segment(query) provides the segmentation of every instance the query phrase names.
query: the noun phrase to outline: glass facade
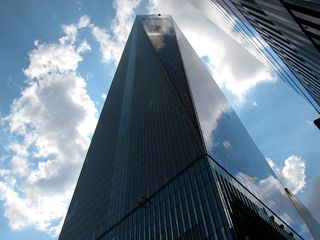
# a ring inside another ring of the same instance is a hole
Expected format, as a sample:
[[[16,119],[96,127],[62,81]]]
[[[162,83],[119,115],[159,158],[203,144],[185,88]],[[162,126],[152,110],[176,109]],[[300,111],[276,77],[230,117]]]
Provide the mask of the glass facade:
[[[301,239],[299,235],[294,232],[269,209],[245,188],[241,183],[237,181],[212,159],[205,155],[198,158],[190,165],[181,171],[178,175],[149,197],[145,199],[141,206],[134,209],[113,227],[101,234],[97,239],[135,239],[139,240],[154,239],[260,239]]]
[[[176,31],[183,62],[189,83],[202,132],[207,153],[219,164],[251,191],[255,195],[280,216],[301,233],[305,232],[306,226],[291,203],[282,186],[263,156],[251,138],[234,111],[229,104],[221,91],[217,85],[213,80],[210,74],[194,51],[190,51],[191,47],[177,26]]]
[[[316,219],[313,217],[305,205],[292,193],[286,188],[287,189],[285,189],[289,197],[299,213],[302,218],[308,227],[315,239],[320,239],[320,226]]]
[[[186,40],[181,32],[169,16],[137,16],[116,72],[83,166],[59,239],[229,239],[258,238],[262,231],[270,239],[292,239],[311,238],[308,230],[290,202],[279,182],[206,69]]]
[[[298,93],[313,105],[316,111],[320,113],[320,72],[319,68],[320,62],[320,6],[319,1],[271,0],[207,0],[189,0],[219,26],[239,42],[243,44],[250,52],[269,67],[272,71],[277,72],[280,78],[286,82]]]

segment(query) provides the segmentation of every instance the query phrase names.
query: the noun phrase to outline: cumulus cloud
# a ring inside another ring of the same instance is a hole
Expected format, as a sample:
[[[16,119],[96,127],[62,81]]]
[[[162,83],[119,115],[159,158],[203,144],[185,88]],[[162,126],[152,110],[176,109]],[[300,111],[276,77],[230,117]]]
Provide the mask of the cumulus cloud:
[[[100,50],[102,54],[102,61],[106,63],[110,62],[111,61],[118,62],[121,56],[122,49],[124,45],[121,43],[112,39],[105,29],[100,28],[96,26],[92,27],[92,32],[96,40],[99,42],[100,46]]]
[[[54,235],[58,233],[61,224],[52,224],[51,220],[61,220],[61,216],[65,214],[66,207],[70,196],[70,192],[64,192],[64,194],[54,195],[30,196],[30,195],[23,197],[7,182],[0,181],[0,188],[1,198],[4,202],[5,211],[4,214],[6,218],[8,218],[10,227],[15,230],[20,230],[27,226],[33,225],[39,230],[48,232]]]
[[[265,66],[261,63],[239,44],[228,36],[220,29],[209,20],[197,11],[189,4],[185,1],[181,0],[173,1],[166,0],[162,1],[154,0],[150,0],[148,7],[150,13],[154,13],[161,12],[171,14],[197,53],[207,65],[219,87],[224,87],[233,93],[237,98],[239,102],[245,101],[245,97],[249,90],[253,88],[260,82],[271,82],[276,80],[270,72],[266,70]]]
[[[6,149],[7,151],[11,151],[17,155],[22,156],[28,156],[28,152],[26,146],[24,145],[19,144],[17,141],[13,141],[15,142],[11,142],[8,146],[7,144]]]
[[[306,177],[305,173],[306,165],[304,159],[298,156],[292,155],[284,161],[284,165],[282,169],[281,169],[274,163],[272,159],[268,158],[266,158],[266,159],[268,163],[280,180],[284,186],[288,188],[293,194],[296,194],[301,191],[305,187],[306,183],[305,179]]]
[[[82,57],[77,53],[72,45],[56,44],[41,44],[34,50],[29,54],[29,58],[30,64],[28,68],[24,70],[25,75],[31,79],[34,78],[40,78],[50,73],[50,72],[55,73],[61,73],[71,71],[75,71],[79,62],[82,60]]]
[[[111,28],[111,33],[109,33],[104,29],[100,28],[97,26],[92,27],[92,32],[95,38],[99,43],[103,58],[103,62],[107,63],[111,61],[118,63],[120,59],[121,55],[132,26],[135,13],[135,9],[140,5],[140,0],[113,0],[113,6],[116,11],[116,15],[112,23]]]
[[[293,156],[291,156],[285,160],[284,164],[285,164],[282,170],[283,177],[284,176],[287,180],[289,189],[292,189],[292,192],[295,194],[304,188],[305,184],[306,184],[305,179],[305,161],[300,157],[292,155]]]
[[[79,20],[77,24],[63,25],[62,27],[65,34],[65,36],[61,37],[59,40],[61,44],[65,44],[69,43],[74,44],[77,39],[78,34],[79,30],[80,30],[87,27],[91,27],[92,25],[88,16],[84,15]]]
[[[21,176],[26,176],[28,174],[29,170],[28,163],[26,159],[18,156],[13,156],[11,159],[11,168],[13,172]]]
[[[115,35],[117,40],[122,43],[125,43],[132,26],[133,19],[135,15],[135,14],[134,10],[139,6],[140,2],[140,0],[117,0],[113,1],[113,7],[114,7],[116,11],[116,16],[114,20],[113,19],[112,28],[113,34]]]
[[[78,29],[90,26],[90,18],[82,17],[77,24],[62,26],[66,35],[60,39],[60,43],[49,44],[36,42],[35,49],[29,53],[29,66],[23,71],[26,77],[28,86],[21,91],[19,98],[15,99],[11,106],[10,114],[2,118],[1,122],[11,136],[17,140],[5,147],[8,155],[5,161],[10,161],[7,165],[2,164],[0,171],[0,198],[4,203],[4,215],[8,220],[11,228],[17,230],[32,226],[39,230],[48,232],[54,235],[58,233],[69,203],[79,171],[89,144],[91,135],[97,122],[97,110],[86,89],[86,82],[77,72],[78,65],[83,59],[81,54],[91,49],[86,40],[76,41]]]

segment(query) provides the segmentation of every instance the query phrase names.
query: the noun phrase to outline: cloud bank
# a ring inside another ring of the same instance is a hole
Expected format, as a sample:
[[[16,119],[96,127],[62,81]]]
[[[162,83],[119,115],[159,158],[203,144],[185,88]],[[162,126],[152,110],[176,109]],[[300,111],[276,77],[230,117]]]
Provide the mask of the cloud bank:
[[[31,225],[39,230],[48,232],[52,234],[57,234],[62,219],[65,214],[82,162],[90,141],[90,137],[97,122],[97,111],[93,102],[87,92],[85,80],[77,72],[77,68],[82,59],[81,53],[91,50],[89,44],[84,40],[78,44],[74,45],[77,29],[82,27],[84,18],[79,21],[77,28],[64,27],[66,36],[60,39],[60,43],[49,44],[36,42],[35,49],[29,53],[29,65],[24,71],[28,86],[21,91],[19,98],[15,99],[11,106],[11,114],[1,119],[1,123],[6,127],[13,140],[6,148],[8,155],[1,165],[7,162],[7,167],[1,169],[0,180],[0,198],[4,202],[5,210],[4,214],[12,229],[20,230]]]
[[[46,232],[53,236],[59,234],[86,152],[89,145],[90,139],[97,122],[97,110],[86,89],[86,81],[78,72],[79,63],[83,60],[83,53],[92,49],[86,39],[79,40],[79,30],[84,29],[89,30],[100,45],[103,63],[118,62],[131,27],[135,9],[141,1],[131,0],[117,0],[112,3],[117,13],[111,25],[111,33],[94,25],[87,16],[81,17],[77,24],[61,25],[65,35],[61,37],[57,43],[42,43],[36,40],[35,47],[28,55],[29,64],[27,68],[23,70],[28,86],[21,91],[20,96],[12,102],[10,114],[1,119],[1,123],[5,132],[12,141],[5,146],[6,155],[1,158],[0,167],[0,198],[4,205],[4,214],[8,221],[11,228],[15,230],[21,230],[27,227],[33,227],[38,230]]]

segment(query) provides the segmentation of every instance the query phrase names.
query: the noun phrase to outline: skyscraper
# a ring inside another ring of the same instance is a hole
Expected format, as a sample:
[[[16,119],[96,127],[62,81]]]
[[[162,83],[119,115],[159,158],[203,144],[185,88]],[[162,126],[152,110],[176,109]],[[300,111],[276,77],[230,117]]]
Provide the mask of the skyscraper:
[[[189,0],[219,26],[239,42],[241,42],[249,51],[273,70],[279,73],[280,78],[289,84],[297,92],[301,95],[320,113],[320,15],[320,6],[319,1],[311,0],[270,0],[266,1],[256,0]]]
[[[118,66],[82,169],[59,239],[243,239],[247,237],[251,239],[259,239],[263,236],[269,239],[312,239],[311,234],[289,199],[280,183],[205,67],[170,16],[150,15],[152,16],[137,16]]]

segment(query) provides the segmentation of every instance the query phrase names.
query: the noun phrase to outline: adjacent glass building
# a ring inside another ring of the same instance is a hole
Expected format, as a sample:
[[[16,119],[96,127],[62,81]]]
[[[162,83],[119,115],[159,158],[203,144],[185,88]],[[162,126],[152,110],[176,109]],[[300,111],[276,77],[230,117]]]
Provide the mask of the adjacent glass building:
[[[81,172],[59,239],[218,239],[312,239],[312,235],[291,202],[280,183],[207,70],[170,16],[149,15],[151,16],[137,16],[117,69]]]
[[[244,45],[248,50],[273,71],[278,73],[279,77],[290,85],[298,93],[302,96],[320,113],[320,15],[320,4],[318,0],[213,0],[191,0],[189,1],[204,13],[219,26],[236,40]]]
[[[285,189],[289,197],[293,204],[296,208],[302,218],[308,227],[308,228],[314,237],[316,239],[320,239],[320,228],[319,224],[316,219],[312,216],[310,212],[304,204],[292,193],[286,188]]]

